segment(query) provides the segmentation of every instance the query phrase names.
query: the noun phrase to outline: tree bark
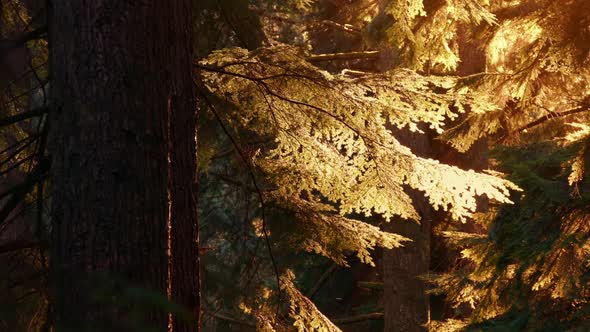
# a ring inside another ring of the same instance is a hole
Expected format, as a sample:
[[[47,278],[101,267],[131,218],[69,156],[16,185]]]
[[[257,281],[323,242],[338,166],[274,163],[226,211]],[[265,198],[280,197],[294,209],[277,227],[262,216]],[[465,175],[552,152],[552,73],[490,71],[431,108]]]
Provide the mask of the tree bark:
[[[191,0],[179,0],[171,2],[119,0],[88,0],[68,1],[52,1],[49,13],[50,68],[52,75],[52,97],[50,151],[52,158],[52,258],[55,293],[54,317],[57,331],[122,331],[143,330],[147,327],[164,332],[168,327],[166,311],[155,292],[164,299],[168,291],[174,301],[198,314],[198,260],[195,203],[192,196],[194,183],[194,100],[191,76]],[[198,328],[174,319],[175,331],[190,331]]]
[[[178,75],[174,81],[174,97],[170,98],[169,163],[169,188],[168,192],[170,215],[169,223],[170,265],[170,288],[172,301],[188,309],[196,321],[188,321],[180,319],[172,319],[172,331],[181,332],[198,331],[200,327],[200,271],[197,210],[196,199],[196,164],[196,104],[191,73],[193,69],[178,71]],[[183,57],[183,68],[192,66],[191,57]],[[187,44],[187,52],[193,44]]]

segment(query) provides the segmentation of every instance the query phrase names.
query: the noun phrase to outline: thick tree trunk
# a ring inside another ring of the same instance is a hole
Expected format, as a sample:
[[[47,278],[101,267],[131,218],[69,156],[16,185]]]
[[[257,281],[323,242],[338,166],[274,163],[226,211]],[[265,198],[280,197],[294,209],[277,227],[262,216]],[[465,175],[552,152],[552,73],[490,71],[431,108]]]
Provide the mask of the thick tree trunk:
[[[161,332],[167,330],[168,319],[161,301],[154,301],[151,292],[165,296],[169,288],[168,273],[173,275],[171,294],[174,301],[198,313],[198,283],[195,206],[192,195],[194,174],[194,104],[191,79],[190,0],[179,0],[171,2],[119,0],[87,0],[69,1],[51,1],[49,32],[51,49],[52,95],[51,125],[53,250],[52,261],[54,271],[55,299],[54,314],[58,331],[130,331],[141,328],[137,324],[139,312],[146,326]],[[172,241],[171,250],[174,265],[168,266],[168,235]],[[176,323],[177,331],[190,331],[190,327]]]
[[[170,270],[169,269],[171,300],[189,310],[196,321],[187,321],[179,319],[172,319],[172,331],[181,332],[198,331],[200,327],[200,285],[198,235],[198,227],[196,203],[196,101],[192,92],[192,71],[179,71],[173,84],[173,96],[170,101],[169,160],[169,217]],[[185,65],[191,66],[190,58],[184,57]],[[187,50],[192,46],[188,43]]]

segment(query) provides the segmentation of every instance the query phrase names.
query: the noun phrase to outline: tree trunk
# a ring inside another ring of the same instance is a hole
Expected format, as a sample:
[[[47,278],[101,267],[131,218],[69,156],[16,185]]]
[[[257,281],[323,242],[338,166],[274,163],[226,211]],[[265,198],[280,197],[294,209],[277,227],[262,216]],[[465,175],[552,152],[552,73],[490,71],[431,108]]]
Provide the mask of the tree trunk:
[[[147,327],[164,332],[168,323],[164,301],[152,295],[170,293],[174,301],[198,313],[198,260],[195,206],[192,195],[194,175],[194,102],[191,77],[191,13],[189,0],[172,1],[90,0],[66,1],[51,1],[49,22],[50,68],[52,75],[52,97],[50,150],[52,158],[52,205],[53,263],[55,294],[54,318],[58,331],[122,331],[143,330]],[[175,320],[176,331],[188,331],[192,328]],[[171,245],[172,266],[166,250]],[[170,290],[169,273],[173,278]]]
[[[383,260],[384,286],[384,331],[395,332],[427,331],[430,315],[429,295],[425,293],[428,285],[418,277],[428,274],[430,262],[430,236],[432,220],[432,215],[428,212],[420,211],[422,219],[420,224],[410,220],[395,221],[396,225],[391,230],[414,240],[403,248],[384,251]]]
[[[190,311],[192,317],[197,319],[193,322],[180,319],[172,319],[173,332],[181,332],[198,331],[200,327],[200,284],[198,238],[198,228],[196,198],[196,164],[196,101],[193,93],[191,71],[184,70],[179,72],[173,84],[173,96],[170,100],[169,159],[169,217],[169,243],[171,251],[169,270],[171,299],[174,303],[179,304]],[[184,57],[186,66],[191,66],[191,57]],[[187,51],[192,45],[187,44]]]
[[[383,251],[384,306],[384,331],[391,332],[403,332],[426,331],[430,318],[430,309],[429,296],[426,292],[427,284],[419,278],[429,272],[430,262],[431,230],[435,212],[422,193],[416,190],[408,189],[408,193],[414,202],[414,206],[421,218],[419,222],[412,220],[394,220],[383,228],[387,231],[397,233],[412,239],[412,242],[407,244],[403,247]],[[395,136],[400,142],[411,149],[414,154],[423,157],[430,157],[431,151],[430,139],[426,134],[413,133],[408,130],[395,130]]]

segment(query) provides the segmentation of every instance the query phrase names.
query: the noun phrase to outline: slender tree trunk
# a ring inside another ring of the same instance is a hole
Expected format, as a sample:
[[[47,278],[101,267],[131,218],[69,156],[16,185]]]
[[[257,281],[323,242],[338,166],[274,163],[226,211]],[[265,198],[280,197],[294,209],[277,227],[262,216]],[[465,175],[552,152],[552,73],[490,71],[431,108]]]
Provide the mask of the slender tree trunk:
[[[459,152],[447,144],[439,140],[432,140],[433,151],[435,158],[443,163],[455,166],[467,170],[482,171],[489,168],[488,147],[488,141],[485,137],[475,142],[470,149],[463,153]],[[458,32],[459,53],[461,61],[457,69],[458,76],[465,76],[485,71],[486,53],[478,45],[478,39],[472,35],[472,27],[461,25]],[[443,238],[435,236],[432,242],[431,252],[436,259],[431,260],[431,269],[435,273],[443,273],[453,269],[461,254],[454,248],[449,248]],[[457,316],[450,303],[446,303],[443,296],[434,296],[431,300],[431,317],[436,320],[443,320]],[[471,233],[484,232],[484,230],[471,219],[463,224],[455,223],[454,229]],[[482,212],[487,211],[488,199],[484,196],[477,197],[478,211]],[[463,114],[446,126],[450,128],[464,120],[467,115]],[[465,304],[459,309],[466,317],[472,311],[471,307]],[[442,220],[445,214],[441,212],[437,212],[438,220]],[[432,226],[437,226],[437,222]]]
[[[429,294],[426,294],[427,284],[418,277],[428,274],[430,262],[430,236],[432,220],[432,215],[428,212],[420,211],[422,219],[420,225],[413,221],[396,221],[397,225],[392,227],[395,232],[410,238],[414,241],[403,248],[385,251],[383,257],[384,289],[384,331],[397,332],[426,331],[430,318]]]
[[[435,212],[422,193],[416,190],[407,189],[408,193],[414,202],[414,206],[421,218],[419,222],[412,220],[396,220],[385,226],[385,230],[403,235],[413,240],[402,248],[383,251],[384,306],[384,331],[391,332],[403,332],[426,331],[430,318],[430,307],[429,296],[426,292],[427,284],[419,278],[428,273],[430,264],[431,231]],[[424,134],[413,133],[408,130],[395,130],[395,136],[401,143],[410,148],[417,155],[424,157],[430,157],[431,151],[430,138]]]
[[[145,324],[156,331],[166,331],[168,321],[161,301],[154,301],[150,291],[165,296],[169,288],[169,265],[173,277],[171,293],[173,300],[198,312],[198,281],[195,207],[192,195],[194,174],[190,173],[194,166],[194,103],[191,82],[190,1],[79,0],[75,1],[51,0],[49,32],[51,48],[52,96],[50,152],[52,156],[52,198],[53,244],[52,261],[54,273],[55,299],[54,314],[57,331],[129,331],[142,328],[137,324],[139,312]],[[174,264],[170,265],[166,250],[169,236],[172,241],[171,252]],[[180,331],[190,331],[189,327],[175,323]]]

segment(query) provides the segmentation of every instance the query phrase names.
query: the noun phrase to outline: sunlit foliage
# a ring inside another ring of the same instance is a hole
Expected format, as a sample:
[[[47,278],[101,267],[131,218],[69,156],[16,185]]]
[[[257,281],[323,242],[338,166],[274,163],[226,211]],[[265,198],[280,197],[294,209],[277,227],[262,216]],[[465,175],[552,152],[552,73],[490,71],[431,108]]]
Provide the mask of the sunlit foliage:
[[[272,136],[277,145],[255,157],[255,163],[268,173],[282,195],[316,197],[318,192],[338,205],[342,214],[355,212],[370,215],[375,211],[388,219],[396,214],[405,218],[417,218],[411,200],[403,190],[403,184],[425,192],[434,207],[448,209],[455,218],[462,220],[476,210],[475,197],[483,193],[500,202],[507,202],[508,188],[517,188],[504,180],[440,164],[436,161],[417,157],[395,139],[388,124],[417,131],[417,122],[429,123],[432,129],[440,131],[444,120],[455,117],[475,98],[462,92],[451,91],[453,78],[425,77],[406,70],[352,79],[342,75],[332,75],[318,70],[303,61],[291,48],[266,49],[248,53],[238,49],[215,53],[200,63],[203,80],[211,93],[215,93],[234,106],[226,117],[236,129],[257,131],[261,135]]]

